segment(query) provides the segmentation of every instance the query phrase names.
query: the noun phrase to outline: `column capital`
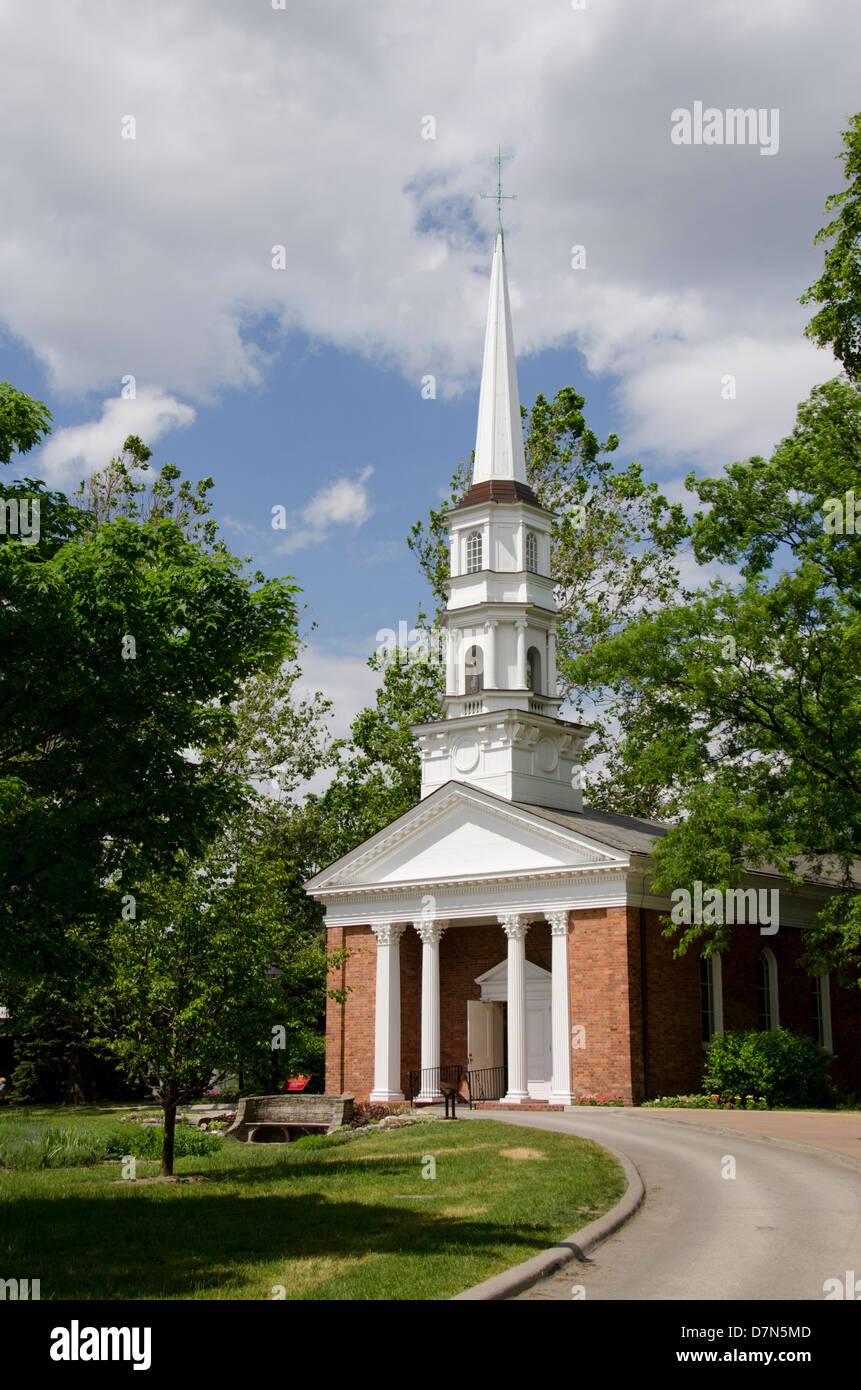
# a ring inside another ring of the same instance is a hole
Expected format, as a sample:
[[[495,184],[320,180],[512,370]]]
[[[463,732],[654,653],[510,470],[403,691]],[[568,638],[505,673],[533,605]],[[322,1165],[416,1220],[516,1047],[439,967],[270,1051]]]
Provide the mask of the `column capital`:
[[[569,928],[569,913],[568,909],[545,912],[545,916],[551,927],[551,936],[567,936]]]
[[[493,618],[495,619],[487,619],[485,625],[487,631],[494,629],[498,626],[500,620]]]
[[[498,915],[498,920],[508,938],[516,940],[523,939],[532,922],[532,917],[526,914],[508,913]]]
[[[438,944],[449,925],[448,919],[425,919],[414,921],[413,925],[423,944],[428,945]]]
[[[528,622],[526,618],[520,617],[515,620],[515,627],[519,630],[526,630],[528,626]]]
[[[387,946],[397,945],[406,928],[406,923],[385,923],[372,926],[373,931],[377,939],[378,946]]]

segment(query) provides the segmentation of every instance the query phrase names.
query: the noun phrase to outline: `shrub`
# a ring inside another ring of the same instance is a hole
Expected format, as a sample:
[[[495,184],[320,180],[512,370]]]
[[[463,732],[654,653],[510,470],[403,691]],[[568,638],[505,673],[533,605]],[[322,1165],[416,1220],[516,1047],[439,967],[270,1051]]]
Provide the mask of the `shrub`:
[[[833,1057],[810,1038],[780,1028],[773,1031],[757,1031],[731,1032],[715,1036],[709,1046],[703,1078],[703,1090],[731,1099],[749,1094],[765,1098],[770,1107],[804,1107],[828,1104],[830,1094],[826,1074]]]
[[[161,1159],[164,1132],[162,1123],[145,1126],[130,1124],[109,1133],[106,1138],[105,1153],[106,1158],[121,1158],[128,1155],[141,1159]],[[221,1151],[221,1141],[216,1135],[206,1133],[186,1125],[177,1124],[175,1131],[174,1158],[208,1156]]]
[[[11,1170],[25,1170],[94,1165],[106,1156],[104,1137],[95,1131],[79,1126],[69,1127],[27,1124],[4,1123],[0,1135],[0,1165]]]

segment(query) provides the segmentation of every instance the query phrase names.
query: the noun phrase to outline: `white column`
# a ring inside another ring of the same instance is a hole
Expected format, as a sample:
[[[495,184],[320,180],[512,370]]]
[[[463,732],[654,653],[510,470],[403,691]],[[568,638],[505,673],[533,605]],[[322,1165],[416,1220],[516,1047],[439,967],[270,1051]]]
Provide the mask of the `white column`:
[[[457,694],[456,637],[456,632],[448,625],[444,630],[445,640],[446,666],[446,694],[451,695]]]
[[[515,625],[517,632],[516,659],[516,688],[526,688],[526,634],[527,624],[525,619],[516,619]]]
[[[405,929],[405,924],[390,923],[372,927],[377,939],[376,995],[375,1006],[375,1060],[374,1087],[369,1100],[382,1103],[404,1101],[404,1096],[400,1086],[401,1046],[401,1017],[399,941]]]
[[[504,1103],[519,1103],[528,1099],[527,1080],[527,1050],[526,1027],[527,1021],[525,963],[525,936],[531,920],[522,914],[501,914],[499,920],[508,939],[507,980],[508,1087]]]
[[[547,694],[554,697],[557,693],[556,646],[556,627],[551,627],[548,632],[547,643]]]
[[[489,620],[486,624],[486,653],[484,679],[484,690],[497,688],[496,667],[496,636],[497,620]]]
[[[421,1101],[436,1101],[444,1099],[438,1084],[438,1075],[433,1078],[426,1073],[440,1067],[440,988],[439,943],[448,925],[447,921],[430,920],[413,923],[422,943],[421,1057],[422,1074],[420,1092],[417,1099]]]
[[[552,1055],[552,1075],[550,1103],[569,1105],[573,1103],[571,1084],[571,1054],[568,955],[568,910],[562,910],[545,913],[551,928],[552,952],[552,996],[551,1019]]]

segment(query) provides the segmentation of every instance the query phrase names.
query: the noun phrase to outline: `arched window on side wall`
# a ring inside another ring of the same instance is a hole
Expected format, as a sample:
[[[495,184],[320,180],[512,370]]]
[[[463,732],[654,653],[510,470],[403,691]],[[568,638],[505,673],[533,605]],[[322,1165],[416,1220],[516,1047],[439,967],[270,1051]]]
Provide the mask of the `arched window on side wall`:
[[[468,573],[474,573],[482,570],[482,537],[480,531],[473,531],[467,536],[466,557],[467,562],[466,567]]]
[[[532,573],[538,573],[538,538],[535,532],[531,530],[526,531],[525,554],[526,570]]]
[[[815,1040],[829,1052],[833,1052],[830,999],[830,980],[828,972],[810,978],[811,995],[812,1034]]]
[[[465,659],[465,676],[464,689],[466,694],[471,695],[479,693],[484,689],[483,678],[483,655],[482,648],[478,645],[473,645],[467,651]]]
[[[541,660],[539,650],[535,647],[530,647],[527,652],[526,663],[526,675],[527,689],[536,694],[542,693],[541,674]]]
[[[700,956],[699,963],[700,1006],[702,1045],[706,1047],[715,1035],[723,1032],[723,1013],[721,960],[719,955],[715,954],[710,956]]]
[[[779,1025],[778,976],[776,958],[771,950],[765,948],[760,953],[758,960],[758,1028],[763,1031],[775,1031]]]

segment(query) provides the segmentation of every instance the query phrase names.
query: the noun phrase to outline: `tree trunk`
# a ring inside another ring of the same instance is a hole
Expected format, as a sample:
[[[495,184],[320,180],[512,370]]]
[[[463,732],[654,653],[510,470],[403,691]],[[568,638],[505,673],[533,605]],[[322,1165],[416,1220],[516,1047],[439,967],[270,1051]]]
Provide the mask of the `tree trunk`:
[[[91,1060],[85,1049],[74,1042],[69,1051],[67,1062],[66,1103],[75,1104],[87,1103],[92,1099],[91,1082]]]
[[[172,1176],[174,1165],[174,1147],[177,1105],[175,1099],[164,1105],[164,1128],[161,1172],[161,1176]]]

